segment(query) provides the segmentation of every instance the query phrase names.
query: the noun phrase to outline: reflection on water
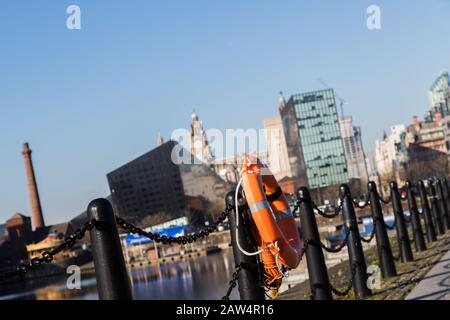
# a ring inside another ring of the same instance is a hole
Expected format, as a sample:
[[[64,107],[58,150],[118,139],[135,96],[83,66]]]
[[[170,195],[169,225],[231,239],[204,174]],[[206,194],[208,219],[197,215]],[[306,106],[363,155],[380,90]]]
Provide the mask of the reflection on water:
[[[190,260],[168,264],[151,266],[146,268],[129,270],[135,299],[144,300],[156,300],[160,299],[177,300],[209,300],[220,299],[227,291],[229,282],[234,271],[234,261],[231,250],[228,249],[220,253],[201,257]],[[47,283],[37,289],[0,297],[0,299],[54,300],[71,299],[98,299],[95,278],[93,274],[82,275],[82,290],[67,290],[65,279]],[[238,295],[236,290],[232,293],[231,299],[237,299]]]

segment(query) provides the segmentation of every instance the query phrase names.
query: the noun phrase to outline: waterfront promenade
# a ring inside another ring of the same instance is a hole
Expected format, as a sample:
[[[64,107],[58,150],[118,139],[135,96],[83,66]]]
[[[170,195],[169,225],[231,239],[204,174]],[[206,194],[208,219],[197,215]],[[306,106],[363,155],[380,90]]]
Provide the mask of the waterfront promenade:
[[[450,234],[439,236],[437,241],[432,243],[428,244],[428,250],[421,252],[414,252],[415,261],[404,263],[397,261],[396,264],[398,275],[392,278],[382,279],[381,288],[377,290],[373,290],[373,294],[366,299],[375,300],[410,300],[412,299],[423,300],[429,299],[438,300],[450,299]],[[349,271],[348,260],[346,260],[333,266],[329,266],[330,281],[339,289],[344,288],[349,281],[348,276]],[[309,281],[303,281],[282,292],[278,298],[281,300],[308,300],[310,297],[310,288]],[[366,260],[368,264],[377,263],[377,258],[375,240],[365,248]],[[392,230],[390,233],[390,240],[394,255],[398,255],[398,248],[395,234]],[[355,298],[351,290],[348,295],[343,297],[335,297],[335,299],[342,300],[351,300]]]
[[[450,300],[450,249],[441,259],[426,275],[421,281],[411,292],[406,298],[406,300]]]

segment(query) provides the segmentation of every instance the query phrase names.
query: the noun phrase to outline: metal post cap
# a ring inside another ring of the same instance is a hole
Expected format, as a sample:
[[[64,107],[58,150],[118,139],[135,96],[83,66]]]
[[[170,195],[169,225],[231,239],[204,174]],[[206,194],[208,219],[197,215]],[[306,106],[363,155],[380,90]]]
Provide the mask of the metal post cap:
[[[341,196],[345,196],[350,195],[350,189],[348,185],[349,184],[342,184],[339,189],[340,190],[340,194]]]
[[[89,218],[97,220],[103,220],[104,214],[106,212],[111,212],[113,209],[111,204],[107,199],[102,198],[91,201],[88,207],[87,211]]]
[[[377,187],[375,182],[371,181],[368,184],[368,190],[371,191],[375,191],[375,192],[377,191]]]
[[[311,198],[309,190],[306,187],[302,187],[297,190],[297,196],[299,200],[302,200],[309,201]]]
[[[391,181],[390,184],[389,183],[391,189],[396,190],[398,189],[398,185],[396,181]]]
[[[227,193],[225,199],[226,205],[234,205],[235,199],[235,192],[231,191]]]

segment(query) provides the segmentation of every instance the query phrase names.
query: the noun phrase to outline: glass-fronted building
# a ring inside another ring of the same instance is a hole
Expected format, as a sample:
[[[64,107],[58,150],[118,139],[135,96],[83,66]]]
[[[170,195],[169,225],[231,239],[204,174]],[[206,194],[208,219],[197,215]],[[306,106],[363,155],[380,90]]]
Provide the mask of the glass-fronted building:
[[[326,187],[335,184],[348,183],[348,177],[345,154],[342,139],[334,93],[332,89],[323,90],[293,95],[291,99],[294,108],[302,153],[309,187],[313,188],[322,187]]]
[[[428,92],[429,99],[431,107],[431,110],[427,111],[424,116],[424,121],[429,123],[435,121],[435,115],[438,111],[440,113],[442,118],[450,115],[450,77],[448,72],[442,71],[439,76],[434,82],[430,88]]]

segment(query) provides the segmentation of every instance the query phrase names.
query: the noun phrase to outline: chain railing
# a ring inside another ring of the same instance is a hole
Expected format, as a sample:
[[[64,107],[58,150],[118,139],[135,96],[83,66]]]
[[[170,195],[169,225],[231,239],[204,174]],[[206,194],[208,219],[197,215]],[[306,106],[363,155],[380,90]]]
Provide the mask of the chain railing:
[[[383,199],[380,195],[379,199],[382,203],[386,204],[390,204],[391,200],[391,199],[389,196],[387,199]]]
[[[205,227],[204,229],[200,231],[186,236],[170,237],[146,231],[128,222],[122,218],[116,216],[116,220],[117,224],[127,232],[149,238],[149,239],[158,243],[166,244],[170,245],[174,243],[181,244],[193,243],[200,239],[203,239],[209,236],[212,232],[216,231],[219,226],[225,222],[229,215],[231,209],[228,206],[219,216],[219,218],[210,226]]]
[[[313,208],[317,214],[318,213],[321,216],[328,219],[332,219],[337,217],[341,212],[342,208],[342,205],[340,205],[337,207],[336,207],[334,211],[330,210],[326,210],[324,211],[319,208],[318,207],[314,202],[313,204]]]
[[[345,248],[348,243],[348,239],[349,239],[350,234],[347,230],[345,237],[344,238],[338,246],[334,247],[328,247],[323,243],[321,243],[322,248],[327,252],[332,253],[337,253],[343,250],[343,248]]]
[[[370,200],[368,199],[366,199],[362,205],[357,200],[353,199],[352,200],[353,203],[357,208],[362,209],[363,209],[370,205]]]
[[[366,243],[371,243],[374,238],[376,234],[375,225],[374,226],[370,235],[368,238],[364,238],[364,237],[360,235],[361,242],[362,241]]]
[[[316,228],[314,232],[308,231],[309,236],[304,239],[304,244],[300,256],[317,259],[314,264],[324,258],[314,257],[319,250],[331,253],[338,253],[348,246],[352,245],[352,251],[359,246],[355,242],[359,239],[363,242],[370,243],[377,234],[377,245],[383,249],[377,252],[385,256],[379,256],[381,262],[386,256],[386,250],[391,250],[389,240],[379,243],[379,235],[382,242],[387,230],[399,229],[403,226],[404,218],[398,220],[403,223],[397,228],[397,217],[392,225],[387,224],[384,220],[380,203],[393,205],[394,215],[403,214],[399,201],[409,200],[407,205],[411,206],[411,195],[415,197],[411,190],[411,185],[407,183],[408,196],[404,197],[398,194],[395,183],[391,183],[391,197],[384,199],[378,196],[375,185],[369,183],[369,195],[363,203],[351,198],[348,186],[341,187],[340,205],[332,210],[321,210],[311,199],[309,194],[305,188],[298,192],[298,200],[294,206],[293,213],[300,212],[300,220],[303,227]],[[44,251],[37,257],[33,258],[27,263],[20,264],[16,269],[0,274],[0,282],[6,281],[10,278],[23,275],[42,266],[53,262],[58,254],[73,247],[77,241],[85,237],[86,232],[91,231],[91,236],[105,229],[105,222],[101,219],[90,219],[71,235],[65,238],[63,243],[52,249]],[[106,229],[110,233],[112,224],[117,235],[116,224],[128,233],[135,234],[146,237],[155,242],[165,245],[178,244],[182,245],[195,242],[200,239],[204,239],[217,230],[219,226],[227,220],[233,210],[233,206],[229,204],[218,216],[217,220],[210,225],[197,232],[182,236],[174,237],[148,232],[125,220],[115,215],[111,209],[111,218],[113,222]],[[315,213],[327,219],[337,218],[342,212],[343,216],[345,235],[337,246],[330,247],[321,242],[317,227]],[[311,284],[311,295],[316,298],[317,290],[329,290],[333,294],[339,296],[347,296],[352,288],[360,288],[362,282],[361,273],[357,273],[358,266],[363,266],[360,262],[365,260],[362,255],[362,260],[352,260],[349,282],[345,290],[338,290],[328,281]],[[363,209],[370,206],[372,211],[373,230],[368,238],[359,235],[356,221],[355,208]],[[249,263],[238,263],[229,283],[229,287],[222,300],[229,300],[233,289],[237,287],[243,270],[249,271]],[[424,212],[422,216],[431,209],[427,206],[429,198],[423,190],[423,184],[418,183],[421,199],[422,210],[413,207],[417,212],[417,217],[420,218],[419,212]],[[436,200],[433,196],[432,201],[449,201],[450,195],[447,191],[447,196],[442,196]],[[404,261],[404,256],[395,257],[390,253],[391,259]],[[305,255],[310,245],[315,245],[312,251]],[[305,221],[305,209],[308,216]],[[264,286],[261,281],[257,286]],[[316,233],[315,239],[310,237]],[[321,297],[326,297],[322,293]],[[93,250],[95,246],[93,241]]]
[[[229,287],[225,295],[226,296],[223,296],[221,300],[230,300],[230,297],[233,290],[237,285],[237,283],[239,279],[240,273],[243,268],[243,264],[242,263],[238,265],[237,265],[234,274],[233,272],[232,280],[230,280],[229,285]]]

